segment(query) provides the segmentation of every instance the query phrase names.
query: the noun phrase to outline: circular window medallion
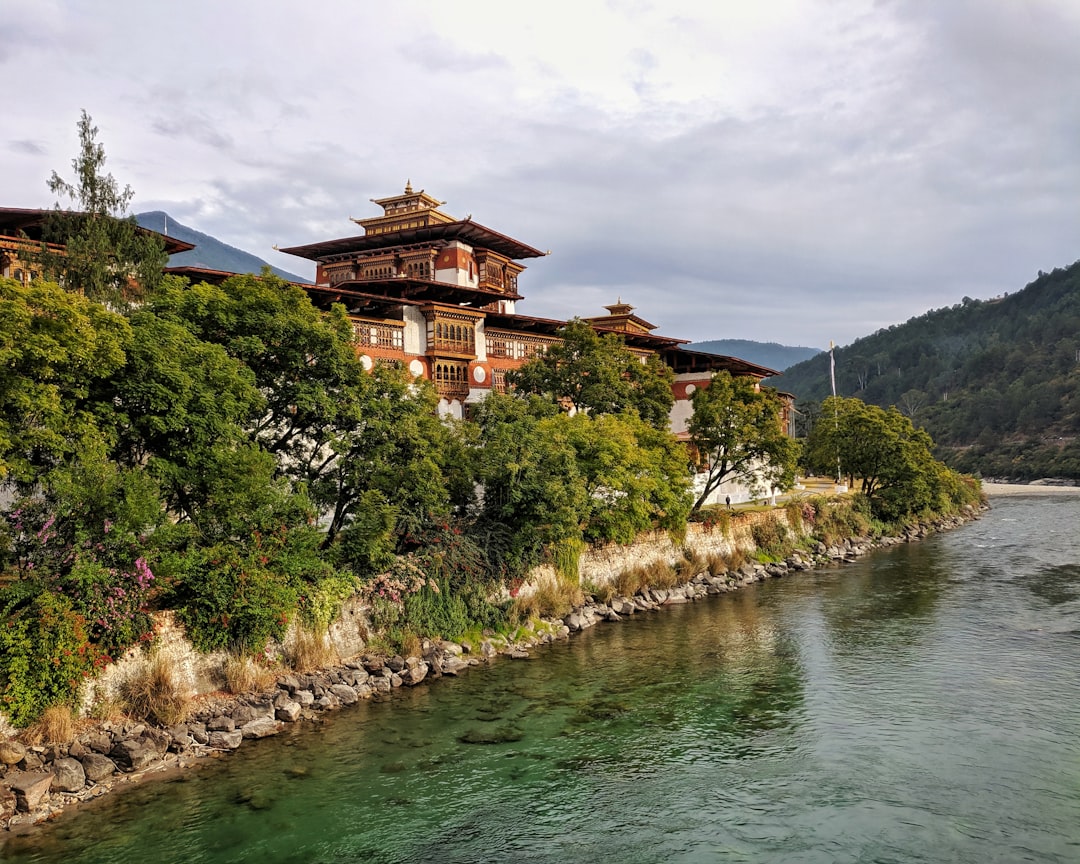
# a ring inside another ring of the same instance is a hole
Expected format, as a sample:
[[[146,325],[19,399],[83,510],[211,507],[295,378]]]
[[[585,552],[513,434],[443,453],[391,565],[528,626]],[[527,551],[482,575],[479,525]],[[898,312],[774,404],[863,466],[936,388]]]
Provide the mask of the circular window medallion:
[[[478,383],[483,383],[487,377],[486,372],[484,368],[480,366],[476,366],[473,370],[473,376],[474,380]]]
[[[688,397],[692,395],[696,390],[696,385],[692,384],[688,384],[685,389],[686,396]]]
[[[414,359],[409,364],[409,371],[414,377],[418,377],[422,375],[424,371],[424,367],[422,362]]]
[[[365,354],[360,356],[360,361],[361,365],[365,371],[370,371],[373,367],[373,362],[372,358]]]

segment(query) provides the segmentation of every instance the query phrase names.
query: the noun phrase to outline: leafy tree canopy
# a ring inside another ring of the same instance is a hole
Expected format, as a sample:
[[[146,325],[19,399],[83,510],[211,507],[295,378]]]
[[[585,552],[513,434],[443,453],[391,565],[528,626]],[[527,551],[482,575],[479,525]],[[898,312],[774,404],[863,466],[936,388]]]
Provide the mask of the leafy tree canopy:
[[[753,489],[784,488],[793,481],[799,448],[781,427],[782,402],[774,389],[759,386],[750,378],[720,371],[715,373],[708,386],[697,389],[692,396],[693,414],[688,427],[691,442],[705,464],[705,484],[694,505],[695,510],[701,507],[710,495],[725,481],[738,478]]]
[[[823,403],[821,415],[806,443],[804,460],[809,470],[829,474],[836,470],[837,462],[853,489],[857,479],[876,517],[893,521],[926,509],[946,510],[967,500],[958,475],[932,457],[933,441],[925,430],[915,428],[910,419],[894,408],[884,409],[853,398],[830,397]]]
[[[674,374],[654,355],[643,361],[626,347],[624,340],[616,334],[599,335],[584,321],[574,318],[558,331],[562,341],[507,375],[507,380],[519,393],[539,395],[558,404],[567,399],[576,410],[594,414],[615,414],[634,411],[646,422],[658,429],[666,429],[674,399],[671,389]]]

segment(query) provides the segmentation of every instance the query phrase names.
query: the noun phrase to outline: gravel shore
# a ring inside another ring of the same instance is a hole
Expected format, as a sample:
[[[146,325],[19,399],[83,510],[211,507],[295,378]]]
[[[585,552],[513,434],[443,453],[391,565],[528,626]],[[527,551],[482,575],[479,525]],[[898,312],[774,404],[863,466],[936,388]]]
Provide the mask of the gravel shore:
[[[989,497],[1020,496],[1080,495],[1080,486],[1067,486],[1032,484],[1004,484],[983,482],[981,487],[983,492]]]

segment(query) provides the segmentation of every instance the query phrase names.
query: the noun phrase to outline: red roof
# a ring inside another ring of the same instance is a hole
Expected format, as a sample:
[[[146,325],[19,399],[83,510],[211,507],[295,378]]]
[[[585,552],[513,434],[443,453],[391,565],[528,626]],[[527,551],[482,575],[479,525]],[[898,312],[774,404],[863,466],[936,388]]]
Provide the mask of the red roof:
[[[402,246],[443,241],[459,240],[473,246],[491,250],[512,260],[541,257],[548,254],[470,220],[461,220],[453,222],[385,232],[380,234],[368,234],[279,249],[279,251],[316,261],[323,261],[336,257]]]
[[[57,211],[49,209],[9,208],[0,208],[0,234],[15,231],[26,233],[31,239],[40,240],[43,226],[47,217]],[[137,230],[141,233],[156,235],[163,240],[166,253],[173,254],[194,249],[195,245],[139,226]],[[81,215],[76,212],[71,215]]]

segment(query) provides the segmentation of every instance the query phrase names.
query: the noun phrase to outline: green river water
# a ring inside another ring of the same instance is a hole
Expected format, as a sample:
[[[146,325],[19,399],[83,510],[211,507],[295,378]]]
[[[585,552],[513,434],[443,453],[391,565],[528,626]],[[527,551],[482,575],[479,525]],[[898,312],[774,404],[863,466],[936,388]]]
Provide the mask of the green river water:
[[[1000,499],[983,519],[925,542],[876,552],[851,565],[763,583],[743,591],[597,628],[520,661],[504,661],[326,716],[326,721],[257,742],[181,777],[114,794],[0,850],[0,862],[192,862],[440,862],[823,862],[1080,862],[1080,497]]]

